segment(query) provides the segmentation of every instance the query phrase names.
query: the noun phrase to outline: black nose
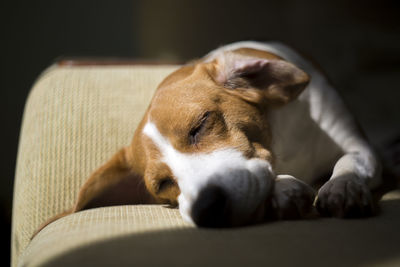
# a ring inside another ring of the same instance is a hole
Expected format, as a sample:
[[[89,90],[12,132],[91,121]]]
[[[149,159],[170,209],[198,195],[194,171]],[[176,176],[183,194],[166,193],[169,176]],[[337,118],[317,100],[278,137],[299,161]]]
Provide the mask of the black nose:
[[[194,203],[192,207],[191,213],[193,221],[199,226],[204,227],[228,227],[230,224],[231,211],[230,207],[230,203],[227,195],[223,189],[217,186],[208,186],[201,190],[197,199]]]

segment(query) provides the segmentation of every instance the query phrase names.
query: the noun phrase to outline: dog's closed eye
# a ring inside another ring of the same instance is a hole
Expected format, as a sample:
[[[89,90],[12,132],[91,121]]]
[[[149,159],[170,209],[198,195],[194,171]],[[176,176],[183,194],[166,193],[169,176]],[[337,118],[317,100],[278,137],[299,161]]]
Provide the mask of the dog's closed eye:
[[[207,111],[198,122],[195,127],[192,128],[189,133],[189,140],[190,144],[195,145],[199,142],[199,139],[203,131],[204,127],[211,112]]]

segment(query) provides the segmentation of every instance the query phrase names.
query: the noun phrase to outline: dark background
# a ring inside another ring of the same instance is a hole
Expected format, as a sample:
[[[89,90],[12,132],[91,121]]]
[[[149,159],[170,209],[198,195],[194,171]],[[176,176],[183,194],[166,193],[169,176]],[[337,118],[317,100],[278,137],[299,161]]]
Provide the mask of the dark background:
[[[221,1],[153,0],[131,1],[88,0],[80,1],[73,0],[19,1],[0,2],[1,37],[0,47],[2,47],[0,88],[1,96],[1,140],[0,217],[2,241],[4,246],[2,259],[7,263],[9,252],[13,183],[19,133],[25,100],[36,77],[59,56],[123,57],[168,60],[184,60],[200,56],[222,44],[245,39],[272,40],[284,41],[316,59],[325,70],[336,85],[351,109],[359,119],[368,136],[378,149],[400,135],[400,20],[400,2],[395,0],[363,1],[339,0],[322,1],[318,0],[302,1],[289,0],[269,1]]]

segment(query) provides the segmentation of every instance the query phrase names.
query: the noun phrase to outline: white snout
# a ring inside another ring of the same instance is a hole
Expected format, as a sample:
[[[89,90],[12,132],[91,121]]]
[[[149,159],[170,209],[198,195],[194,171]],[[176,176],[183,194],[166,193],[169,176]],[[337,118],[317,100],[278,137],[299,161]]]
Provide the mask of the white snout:
[[[193,210],[202,205],[196,202],[203,201],[208,202],[215,196],[206,195],[202,194],[205,190],[217,188],[223,192],[226,199],[225,205],[229,208],[229,213],[221,208],[221,212],[230,218],[222,218],[228,221],[226,224],[234,223],[238,224],[249,219],[254,214],[261,203],[266,199],[272,188],[273,175],[270,164],[264,160],[256,159],[244,159],[237,150],[226,150],[224,151],[218,151],[208,155],[210,158],[218,155],[222,158],[214,158],[212,168],[207,168],[206,164],[204,165],[205,171],[199,174],[203,176],[194,175],[190,177],[185,175],[178,179],[181,193],[178,199],[181,214],[184,219],[191,222],[198,222],[198,218],[192,216],[219,216],[219,214],[214,214],[216,210],[210,207],[213,211],[212,213],[199,215],[199,211]],[[227,152],[231,156],[225,157]],[[202,164],[202,162],[197,162],[197,164]],[[208,159],[202,158],[206,161]],[[206,205],[213,205],[211,203]]]

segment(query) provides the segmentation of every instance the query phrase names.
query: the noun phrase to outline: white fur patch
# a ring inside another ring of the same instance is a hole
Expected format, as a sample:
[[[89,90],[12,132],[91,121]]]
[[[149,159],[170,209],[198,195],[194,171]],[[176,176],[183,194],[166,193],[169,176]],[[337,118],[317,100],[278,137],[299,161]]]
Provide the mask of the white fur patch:
[[[216,185],[222,187],[229,195],[234,212],[234,216],[244,218],[250,215],[267,196],[272,184],[273,175],[270,164],[266,161],[259,159],[246,159],[241,152],[231,148],[222,149],[208,153],[197,153],[191,154],[178,152],[171,144],[158,130],[155,124],[149,121],[143,129],[143,133],[151,139],[158,148],[162,156],[160,160],[169,166],[177,180],[181,193],[178,199],[180,212],[185,220],[190,221],[191,207],[196,200],[201,189],[208,185]]]

